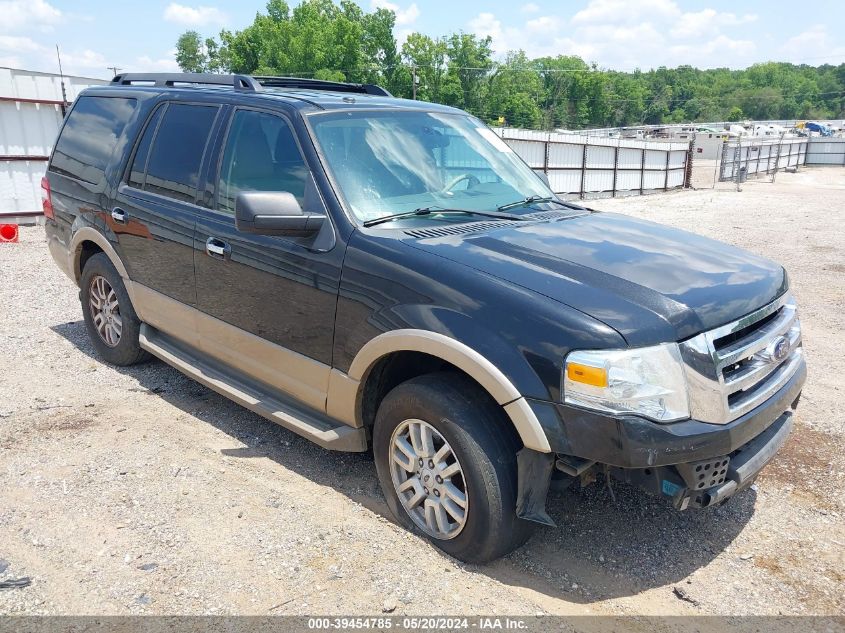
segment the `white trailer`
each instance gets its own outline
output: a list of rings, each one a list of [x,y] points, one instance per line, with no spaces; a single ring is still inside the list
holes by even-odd
[[[41,213],[40,182],[66,109],[81,91],[88,86],[107,84],[105,80],[73,76],[64,76],[64,95],[61,76],[55,74],[0,67],[0,223],[32,223]]]

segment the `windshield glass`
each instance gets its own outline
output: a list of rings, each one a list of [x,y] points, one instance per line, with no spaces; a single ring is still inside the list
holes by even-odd
[[[427,207],[485,211],[532,196],[544,198],[553,196],[552,192],[512,150],[484,124],[468,115],[426,112],[369,111],[318,114],[310,119],[321,152],[348,207],[361,222]],[[469,216],[440,216],[460,221],[468,221]],[[527,213],[532,209],[514,208],[511,213]]]

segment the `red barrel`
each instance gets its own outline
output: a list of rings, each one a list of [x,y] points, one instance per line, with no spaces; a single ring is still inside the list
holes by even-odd
[[[19,240],[18,224],[0,224],[0,242],[10,242],[17,243]]]

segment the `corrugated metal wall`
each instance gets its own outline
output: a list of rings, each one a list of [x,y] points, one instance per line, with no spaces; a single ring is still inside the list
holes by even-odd
[[[55,138],[62,121],[62,105],[63,99],[60,76],[52,74],[4,68],[0,67],[0,216],[24,216],[41,212],[40,181]],[[109,83],[98,79],[65,76],[64,81],[67,101],[72,102],[81,91],[88,86]]]
[[[806,164],[811,165],[845,165],[845,138],[815,137],[809,139],[806,157]]]
[[[503,140],[534,169],[547,175],[553,191],[560,194],[576,194],[580,196],[620,195],[678,188],[684,187],[689,149],[689,142],[656,141],[610,138],[506,128],[496,130]]]

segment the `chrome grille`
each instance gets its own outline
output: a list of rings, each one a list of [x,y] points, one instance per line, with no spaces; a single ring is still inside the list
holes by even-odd
[[[777,392],[797,372],[802,360],[801,333],[794,299],[787,294],[778,300],[736,321],[699,335],[680,345],[689,387],[691,415],[696,419],[717,424],[726,424],[752,410]]]

